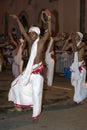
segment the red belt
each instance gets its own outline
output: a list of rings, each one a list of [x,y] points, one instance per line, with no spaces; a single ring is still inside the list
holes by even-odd
[[[42,75],[44,69],[43,65],[38,66],[40,67],[35,68],[32,72],[34,74],[41,74]]]

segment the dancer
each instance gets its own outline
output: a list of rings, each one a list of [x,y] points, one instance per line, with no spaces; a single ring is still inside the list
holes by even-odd
[[[41,112],[42,104],[43,85],[43,81],[44,81],[42,74],[43,74],[44,67],[42,61],[42,51],[45,44],[50,34],[51,28],[51,15],[49,11],[47,10],[44,11],[44,12],[49,13],[48,17],[47,18],[48,31],[42,36],[44,37],[40,37],[40,31],[39,27],[34,26],[30,27],[29,31],[29,35],[27,35],[22,25],[17,16],[13,15],[11,15],[12,17],[16,19],[22,34],[23,34],[26,39],[30,45],[31,49],[30,51],[30,55],[27,66],[26,67],[24,71],[12,82],[10,91],[9,92],[8,99],[9,101],[13,101],[16,109],[19,111],[21,111],[23,107],[33,107],[33,115],[32,115],[34,123],[37,120]],[[42,14],[43,12],[42,10]]]
[[[76,35],[73,35],[73,40],[68,40],[72,42],[69,42],[69,44],[67,44],[66,49],[68,49],[68,47],[72,47],[72,49],[74,53],[74,60],[71,66],[70,67],[71,73],[72,71],[71,76],[71,83],[73,87],[74,85],[74,95],[73,99],[76,104],[78,104],[82,102],[87,96],[87,84],[85,83],[86,77],[86,71],[84,59],[84,52],[85,42],[82,41],[83,37],[83,34],[80,32],[76,32]]]
[[[23,49],[25,45],[26,44],[24,39],[21,37],[19,39],[18,43],[14,40],[10,32],[9,34],[11,42],[11,44],[13,44],[16,48],[13,52],[13,57],[12,70],[13,76],[16,78],[23,70],[23,61],[22,57]]]
[[[55,62],[54,57],[54,52],[53,47],[54,49],[53,45],[53,41],[54,41],[52,37],[50,37],[50,41],[48,45],[47,52],[46,50],[46,55],[45,59],[47,67],[47,89],[51,89],[53,83],[54,69]]]

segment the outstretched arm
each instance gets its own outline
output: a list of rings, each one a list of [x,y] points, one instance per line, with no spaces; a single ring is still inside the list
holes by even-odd
[[[16,19],[17,22],[21,32],[27,41],[28,43],[29,41],[29,37],[26,32],[22,24],[19,19],[16,15],[9,15],[12,17],[15,19]]]
[[[17,43],[13,38],[11,33],[9,33],[9,35],[11,42],[10,43],[15,45],[17,48]]]
[[[1,42],[0,47],[2,47],[6,46],[10,44],[9,42],[5,42],[4,44],[2,43]]]
[[[43,14],[46,16],[45,23],[47,26],[47,27],[44,33],[43,41],[45,42],[48,38],[50,35],[51,37],[51,12],[50,14],[49,10],[46,9],[45,11],[42,11],[42,15]],[[41,19],[43,23],[45,21],[43,19],[45,18]]]

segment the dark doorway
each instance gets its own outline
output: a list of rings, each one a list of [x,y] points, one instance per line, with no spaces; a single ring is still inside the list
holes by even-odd
[[[84,33],[85,31],[85,0],[80,0],[80,31]]]
[[[19,17],[22,24],[26,31],[27,33],[28,29],[29,29],[27,20],[24,14],[23,15],[19,15],[21,16]]]

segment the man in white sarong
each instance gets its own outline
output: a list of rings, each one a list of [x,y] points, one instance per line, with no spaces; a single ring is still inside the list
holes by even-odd
[[[23,34],[25,38],[28,42],[30,45],[30,55],[27,66],[26,67],[22,74],[21,74],[12,82],[10,91],[9,92],[8,99],[9,101],[13,101],[15,106],[17,110],[21,111],[22,109],[22,107],[33,107],[33,113],[32,118],[33,116],[33,120],[35,123],[36,118],[37,120],[41,112],[42,104],[42,100],[43,86],[43,82],[44,80],[42,75],[43,73],[43,67],[44,69],[42,62],[43,57],[42,56],[42,51],[45,44],[50,34],[51,28],[51,13],[49,17],[48,15],[47,23],[48,27],[48,31],[44,33],[43,37],[40,38],[40,30],[39,28],[34,26],[35,27],[30,27],[29,31],[29,35],[28,36],[24,29],[22,25],[17,16],[13,15],[11,15],[12,17],[16,19],[22,34]]]
[[[45,59],[47,66],[47,84],[49,90],[51,88],[53,83],[54,69],[55,62],[54,57],[53,44],[53,39],[54,38],[50,37],[50,41],[48,45],[47,51],[46,52]],[[52,48],[52,49],[51,50],[51,48]]]
[[[85,42],[82,41],[83,37],[83,34],[81,32],[77,32],[74,38],[74,41],[71,43],[69,43],[69,46],[73,47],[74,53],[74,60],[71,66],[70,67],[71,73],[72,71],[71,76],[71,83],[73,87],[74,85],[74,96],[73,98],[74,102],[78,104],[82,102],[87,96],[87,84],[85,83],[86,77],[86,72],[84,58],[84,52]]]
[[[24,42],[23,38],[20,38],[19,40],[19,44],[18,42],[19,46],[18,44],[17,46],[13,53],[13,57],[12,70],[13,76],[16,78],[23,70],[23,58],[22,60],[23,46]]]
[[[15,45],[16,48],[13,52],[13,57],[12,70],[13,76],[16,78],[21,72],[22,74],[23,68],[23,62],[24,62],[22,58],[23,49],[25,45],[25,41],[21,36],[19,39],[18,43],[14,40],[11,34],[9,33],[10,38],[11,42],[10,40],[11,44]]]

